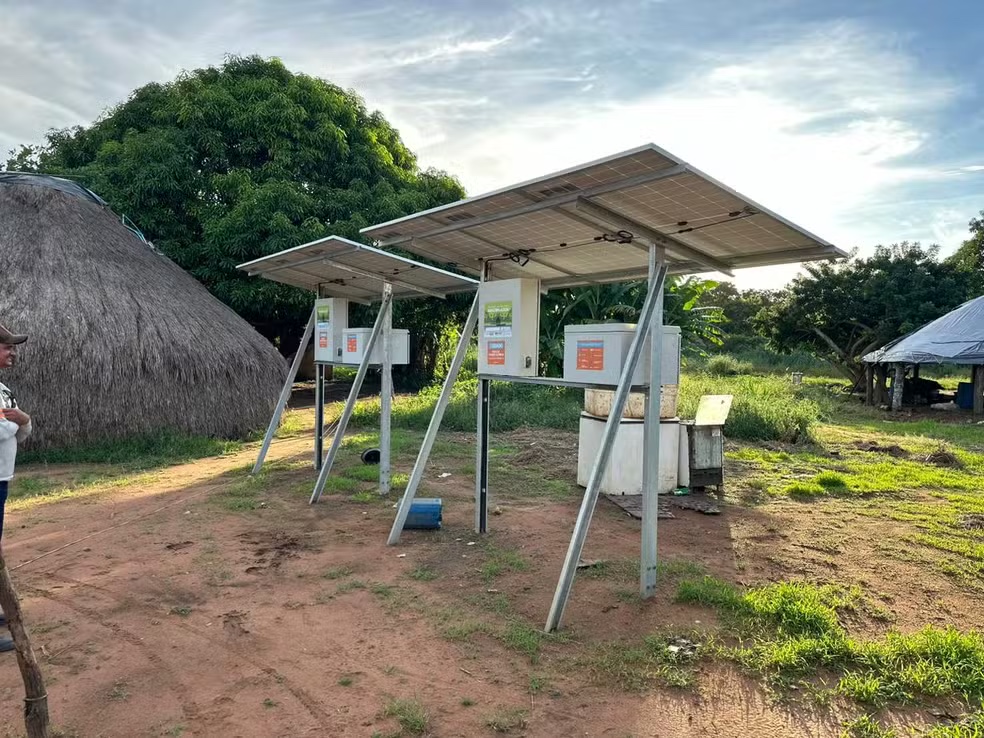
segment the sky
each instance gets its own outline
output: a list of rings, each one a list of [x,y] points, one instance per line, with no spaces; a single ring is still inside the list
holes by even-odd
[[[247,0],[150,2],[146,0],[0,0],[0,152],[41,140],[46,129],[89,123],[144,83],[171,80],[183,70],[221,63],[226,54],[277,56],[289,67],[358,91],[370,108],[383,111],[424,165],[448,170],[473,196],[652,141],[756,201],[844,249],[870,253],[876,245],[908,240],[939,244],[947,254],[967,237],[967,221],[984,208],[984,27],[984,4],[977,0],[639,0],[421,1]],[[778,287],[797,273],[796,266],[739,271],[737,281],[743,287]]]

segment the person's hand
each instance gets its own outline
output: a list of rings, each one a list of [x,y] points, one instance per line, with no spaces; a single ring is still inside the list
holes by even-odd
[[[1,411],[4,419],[13,422],[19,426],[26,426],[30,421],[30,417],[20,409],[13,408],[9,409],[4,409]]]

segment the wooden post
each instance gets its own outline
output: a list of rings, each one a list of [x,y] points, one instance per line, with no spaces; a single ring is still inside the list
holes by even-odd
[[[894,374],[893,389],[891,401],[891,408],[893,412],[899,412],[902,408],[902,402],[904,387],[905,364],[897,363],[894,366]]]
[[[974,367],[973,390],[973,413],[976,418],[984,415],[984,365],[979,365]]]
[[[874,365],[869,363],[865,365],[865,398],[864,403],[866,406],[870,406],[874,404],[874,400],[875,388],[874,384],[875,380],[874,375]]]
[[[875,399],[875,405],[879,407],[887,403],[887,395],[886,384],[887,374],[885,365],[879,364],[875,367],[876,376]]]
[[[17,659],[25,689],[24,715],[27,738],[50,738],[47,694],[38,662],[31,646],[29,636],[24,626],[19,601],[1,550],[0,552],[0,605],[4,612],[15,647]]]

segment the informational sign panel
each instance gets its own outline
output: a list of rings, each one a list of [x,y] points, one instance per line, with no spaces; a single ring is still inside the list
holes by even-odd
[[[576,346],[576,367],[578,370],[601,371],[604,369],[604,342],[601,340],[578,340]]]
[[[487,364],[499,366],[505,365],[506,351],[506,343],[502,340],[489,340],[487,346]]]
[[[485,337],[508,338],[512,336],[513,314],[513,302],[505,301],[485,303]]]

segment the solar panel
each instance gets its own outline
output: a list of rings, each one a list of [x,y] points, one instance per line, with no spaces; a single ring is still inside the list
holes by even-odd
[[[847,256],[843,251],[750,200],[655,145],[648,145],[517,185],[363,229],[363,233],[384,247],[395,246],[478,276],[483,262],[491,261],[495,278],[538,277],[546,288],[643,278],[648,274],[648,249],[651,242],[665,247],[669,272],[679,274],[715,271],[730,273],[733,269]]]
[[[336,236],[326,238],[286,250],[242,264],[236,267],[250,274],[315,292],[324,297],[339,297],[362,302],[378,301],[381,297],[384,282],[392,283],[394,299],[428,296],[442,297],[454,293],[477,289],[476,280]]]

